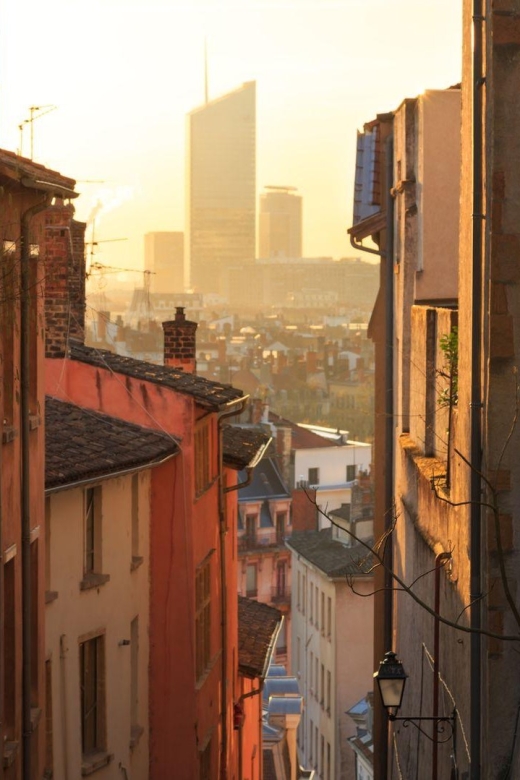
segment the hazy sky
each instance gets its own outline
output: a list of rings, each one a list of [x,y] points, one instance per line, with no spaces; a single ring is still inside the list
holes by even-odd
[[[129,239],[98,246],[97,260],[108,265],[131,268],[143,265],[143,234],[153,230],[184,230],[184,150],[186,113],[204,101],[204,38],[208,45],[210,99],[250,80],[257,80],[257,185],[290,185],[298,187],[304,199],[304,254],[340,257],[353,255],[345,231],[351,222],[356,130],[377,113],[395,109],[402,100],[429,88],[445,88],[461,79],[461,0],[124,0],[5,0],[0,15],[0,147],[17,151],[20,141],[18,124],[29,115],[29,105],[54,105],[58,108],[34,122],[34,159],[78,180],[77,217],[86,220],[98,200],[104,205],[96,221],[96,239]],[[29,128],[24,126],[23,153],[29,157]],[[105,184],[85,183],[80,180],[103,180]]]

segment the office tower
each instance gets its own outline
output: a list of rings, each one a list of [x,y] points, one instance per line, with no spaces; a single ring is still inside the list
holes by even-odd
[[[151,290],[157,292],[180,293],[184,292],[184,234],[180,232],[163,232],[150,232],[145,235],[145,270],[151,272],[150,283]]]
[[[302,197],[293,193],[297,191],[295,187],[268,186],[265,193],[260,196],[259,233],[259,256],[262,258],[279,257],[298,258],[302,257]]]
[[[229,267],[246,262],[254,263],[255,253],[256,151],[256,82],[247,82],[237,89],[188,113],[187,136],[187,221],[190,275],[190,286],[199,292],[221,292],[224,273]]]

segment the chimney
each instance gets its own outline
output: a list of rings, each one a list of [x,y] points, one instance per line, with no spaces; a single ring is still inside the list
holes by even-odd
[[[66,205],[58,198],[55,204],[47,209],[44,213],[43,259],[45,271],[45,305],[46,357],[63,357],[66,353],[68,339],[72,338],[84,343],[85,333],[85,269],[84,240],[86,224],[73,219],[74,207],[70,204]]]
[[[168,321],[162,323],[164,334],[164,365],[171,366],[183,370],[188,373],[196,374],[196,337],[197,323],[185,319],[184,307],[177,306],[176,309],[175,319]]]

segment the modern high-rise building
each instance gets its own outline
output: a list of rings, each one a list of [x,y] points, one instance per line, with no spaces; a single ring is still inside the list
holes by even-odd
[[[221,292],[222,272],[237,263],[254,262],[255,254],[256,150],[256,82],[248,82],[231,92],[207,103],[187,114],[187,223],[190,276],[190,286],[199,292]]]
[[[302,197],[296,194],[296,187],[268,186],[267,191],[260,196],[259,231],[259,257],[264,258],[279,257],[298,258],[302,257]]]
[[[152,291],[174,293],[182,293],[184,289],[184,233],[178,232],[159,231],[147,233],[144,240],[145,262],[145,271],[151,272],[150,283]]]

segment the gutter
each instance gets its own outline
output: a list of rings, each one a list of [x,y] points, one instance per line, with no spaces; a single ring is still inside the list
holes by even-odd
[[[65,186],[43,180],[34,179],[27,176],[21,178],[21,183],[24,187],[48,193],[53,196],[68,199],[78,198],[79,193]]]
[[[224,488],[224,493],[226,493],[240,490],[242,488],[247,486],[251,483],[253,475],[253,470],[263,457],[269,446],[272,440],[271,436],[266,443],[256,452],[254,456],[245,469],[247,476],[244,481],[232,486],[228,486]]]
[[[99,475],[52,487],[46,487],[45,492],[46,495],[54,494],[62,491],[97,483],[111,479],[133,474],[147,469],[156,467],[161,465],[180,454],[180,449],[175,452],[170,454],[159,460],[121,470],[116,472],[107,473]]]

